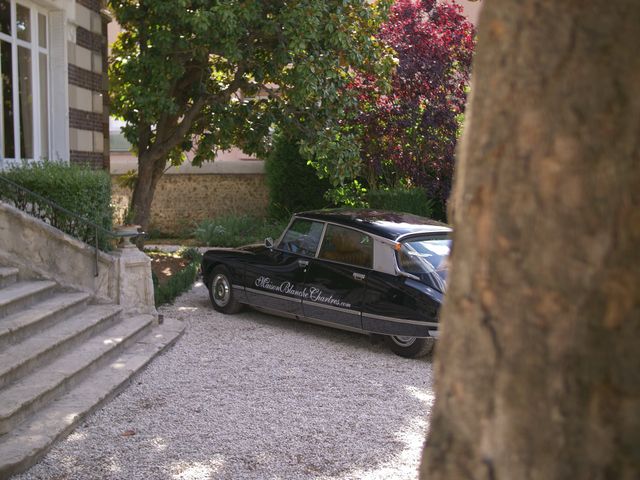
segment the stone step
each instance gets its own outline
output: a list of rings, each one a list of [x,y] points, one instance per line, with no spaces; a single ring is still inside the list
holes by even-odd
[[[0,478],[7,478],[11,475],[23,471],[38,461],[48,450],[56,440],[66,435],[88,414],[112,397],[122,388],[128,384],[132,377],[144,367],[156,355],[177,340],[184,327],[181,321],[166,318],[163,324],[153,327],[148,334],[129,346],[117,357],[101,368],[97,370],[76,386],[10,432],[0,437]]]
[[[17,268],[4,267],[0,267],[0,288],[3,288],[13,284],[17,281],[17,278],[19,271]]]
[[[72,348],[92,335],[108,327],[118,320],[122,308],[112,305],[92,305],[83,311],[67,319],[40,333],[4,350],[0,354],[0,388],[54,359],[66,349]]]
[[[40,301],[50,295],[56,286],[55,282],[43,280],[37,281],[28,281],[18,282],[0,289],[0,319],[28,307]]]
[[[98,334],[74,348],[65,352],[58,358],[10,385],[0,391],[0,435],[8,432],[39,408],[44,406],[54,398],[72,387],[101,365],[101,361],[107,360],[127,345],[134,341],[150,327],[155,318],[150,315],[139,315],[119,322],[110,328]]]
[[[0,319],[0,352],[9,345],[14,345],[30,336],[54,325],[63,318],[74,315],[84,308],[91,297],[89,293],[73,293],[60,293],[50,298],[35,304],[26,309]]]

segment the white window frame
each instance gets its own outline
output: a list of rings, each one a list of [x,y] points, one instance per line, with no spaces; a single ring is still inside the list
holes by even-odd
[[[11,27],[11,36],[0,31],[0,40],[7,42],[11,45],[12,58],[13,110],[14,156],[4,158],[4,138],[0,138],[0,169],[9,165],[25,161],[38,161],[44,158],[42,145],[41,114],[41,105],[42,101],[40,87],[40,54],[46,54],[47,84],[47,103],[46,107],[47,123],[47,150],[49,158],[52,150],[52,126],[51,101],[52,97],[51,80],[51,24],[48,11],[28,0],[8,0],[10,5]],[[24,47],[30,51],[31,59],[32,123],[33,158],[25,158],[21,151],[20,132],[21,108],[19,94],[18,69],[18,47]],[[26,41],[18,38],[17,25],[17,4],[29,9],[31,32],[31,41]],[[39,13],[45,17],[46,29],[46,47],[40,47],[39,42]],[[4,132],[4,113],[0,117],[0,132]],[[3,92],[0,90],[0,105],[3,105]]]

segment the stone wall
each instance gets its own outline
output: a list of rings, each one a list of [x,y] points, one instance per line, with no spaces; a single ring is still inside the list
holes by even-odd
[[[94,248],[21,211],[6,203],[0,201],[0,262],[5,265],[19,268],[21,278],[41,278],[53,280],[63,287],[91,293],[98,302],[112,302],[119,305],[128,313],[156,314],[153,287],[151,276],[151,263],[149,258],[135,247],[118,249],[110,254],[96,252]]]
[[[112,274],[117,264],[112,256],[99,252],[98,257],[98,275],[96,276],[96,256],[93,248],[41,221],[34,218],[4,202],[0,202],[0,260],[6,265],[20,268],[21,275],[31,278],[39,277],[54,280],[63,286],[92,293],[102,300],[117,300],[117,276]]]
[[[159,231],[166,234],[182,235],[193,231],[196,225],[203,220],[228,215],[240,215],[244,214],[263,218],[266,214],[268,202],[268,191],[264,174],[203,174],[164,174],[157,187],[154,198],[149,231]],[[113,193],[112,197],[117,210],[116,215],[122,212],[127,205],[131,194],[129,190],[119,187],[117,183],[117,175],[112,175]]]

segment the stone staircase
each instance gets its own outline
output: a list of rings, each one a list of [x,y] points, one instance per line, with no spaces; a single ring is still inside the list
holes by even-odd
[[[18,269],[0,266],[0,480],[25,470],[43,456],[56,440],[68,434],[81,419],[119,391],[141,369],[156,355],[174,342],[182,332],[182,323],[171,319],[158,323],[152,314],[125,316],[119,306],[111,304],[93,304],[91,294],[64,290],[53,281],[20,279]]]

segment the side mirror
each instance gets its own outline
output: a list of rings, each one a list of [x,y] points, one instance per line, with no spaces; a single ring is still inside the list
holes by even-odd
[[[264,244],[266,248],[271,249],[274,247],[274,240],[270,237],[269,237],[265,239]]]

